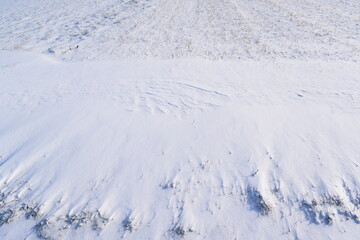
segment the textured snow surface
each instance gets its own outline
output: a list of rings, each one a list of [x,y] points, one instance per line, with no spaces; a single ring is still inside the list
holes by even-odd
[[[193,60],[183,61],[137,60],[131,61],[62,63],[44,56],[27,53],[1,52],[0,126],[1,222],[0,234],[7,239],[38,238],[92,238],[115,239],[121,237],[132,239],[168,239],[184,237],[190,239],[297,239],[358,238],[360,210],[359,174],[360,146],[360,70],[357,63],[339,63],[286,61],[269,63],[259,62],[232,62]]]
[[[356,0],[147,0],[118,1],[112,0],[0,0],[0,239],[220,239],[359,239],[360,229],[360,2]]]
[[[201,57],[209,59],[272,59],[276,58],[299,59],[360,60],[360,1],[356,0],[212,0],[68,0],[2,0],[0,10],[0,47],[10,50],[16,49],[31,50],[41,53],[52,53],[64,59],[109,59],[145,57],[153,57],[170,59],[181,57]]]

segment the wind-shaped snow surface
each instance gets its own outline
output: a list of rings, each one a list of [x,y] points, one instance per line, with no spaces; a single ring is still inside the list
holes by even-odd
[[[194,239],[358,239],[360,223],[360,1],[355,0],[43,0],[0,0],[0,239]]]
[[[1,51],[0,127],[1,221],[0,233],[3,239],[43,238],[68,239],[115,239],[122,237],[129,239],[169,239],[181,237],[189,239],[326,239],[357,239],[359,226],[360,120],[360,69],[357,63],[284,61],[272,63],[256,62],[233,63],[205,60],[84,62],[62,63],[43,56],[26,53]]]

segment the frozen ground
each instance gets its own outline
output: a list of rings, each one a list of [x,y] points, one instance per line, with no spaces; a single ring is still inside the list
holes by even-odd
[[[160,0],[139,1],[63,0],[46,1],[0,0],[0,239],[7,239],[236,239],[358,239],[360,223],[360,50],[360,2],[353,0],[288,1]]]

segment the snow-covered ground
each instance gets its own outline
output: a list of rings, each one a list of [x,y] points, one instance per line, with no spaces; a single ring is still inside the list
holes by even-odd
[[[254,59],[258,60],[279,58],[296,59],[360,60],[360,0],[354,0],[155,0],[2,0],[0,10],[0,46],[5,49],[12,50],[18,49],[35,51],[41,53],[52,53],[64,59],[106,59],[158,57],[169,59],[183,57],[200,57],[210,59]]]
[[[358,239],[360,226],[360,3],[356,0],[289,0],[134,0],[130,1],[100,0],[0,0],[0,239],[7,239],[261,239]]]

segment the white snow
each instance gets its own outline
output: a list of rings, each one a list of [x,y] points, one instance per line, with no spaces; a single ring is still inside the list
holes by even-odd
[[[124,58],[149,58],[153,57],[171,59],[182,57],[200,57],[208,59],[240,59],[245,60],[254,59],[258,60],[284,58],[295,59],[360,60],[360,2],[356,0],[218,0],[55,0],[48,1],[41,0],[2,0],[0,11],[0,47],[10,50],[20,49],[53,54],[67,60],[80,59],[106,60]]]
[[[130,1],[74,0],[50,1],[1,0],[0,14],[0,239],[7,239],[248,239],[358,239],[360,218],[360,64],[360,3],[355,0],[288,1],[207,0],[136,0]]]

